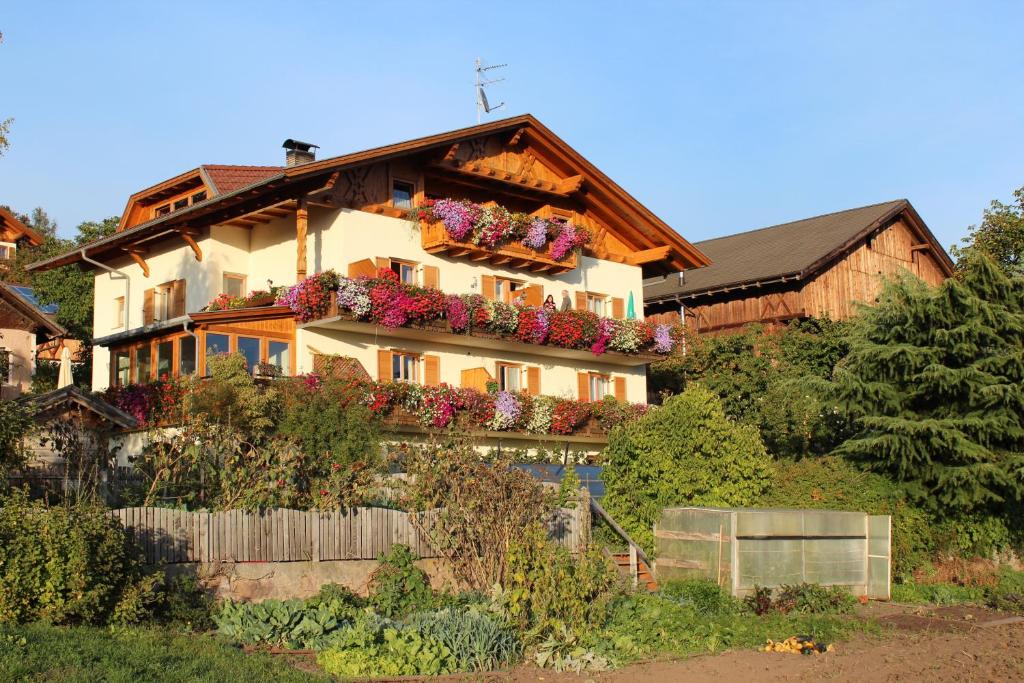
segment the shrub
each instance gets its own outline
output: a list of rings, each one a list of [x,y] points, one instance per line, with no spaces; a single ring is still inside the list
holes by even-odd
[[[202,587],[196,577],[189,574],[181,574],[165,580],[164,597],[155,614],[160,621],[192,631],[201,632],[212,630],[215,626],[213,619],[215,608],[215,602],[210,592]]]
[[[82,623],[105,623],[119,607],[123,613],[143,613],[144,609],[130,607],[129,602],[144,603],[149,599],[137,586],[141,575],[141,561],[124,528],[101,507],[85,503],[50,508],[28,501],[24,493],[14,492],[4,500],[0,514],[0,621],[19,622],[42,620],[57,624]]]
[[[324,602],[311,606],[300,600],[268,600],[258,603],[243,603],[226,600],[213,618],[219,633],[241,643],[255,645],[281,646],[293,649],[322,649],[332,642],[331,638],[345,623],[345,618],[349,613],[345,606]]]
[[[535,523],[522,532],[510,550],[508,562],[508,579],[496,601],[514,624],[535,634],[549,633],[559,624],[575,630],[603,624],[609,605],[618,593],[618,576],[610,561],[593,547],[575,558],[564,548],[551,543],[541,526]]]
[[[500,623],[493,617],[474,609],[447,608],[442,610],[415,614],[409,621],[409,626],[429,638],[441,643],[448,648],[457,663],[457,668],[462,671],[486,671],[502,668],[518,661],[522,654],[523,646],[516,631],[510,627]]]
[[[434,601],[433,595],[427,575],[413,563],[417,558],[406,545],[396,544],[388,553],[378,558],[380,565],[371,575],[369,587],[370,602],[380,613],[389,618],[405,616],[415,611],[431,607]]]
[[[857,601],[849,592],[842,587],[838,586],[825,587],[817,584],[802,583],[797,585],[782,585],[779,590],[773,606],[775,610],[784,613],[794,612],[804,614],[849,613]]]
[[[13,401],[0,400],[0,475],[6,483],[7,473],[11,470],[20,467],[24,462],[25,454],[22,444],[22,439],[28,432],[32,424],[31,416],[24,406]],[[4,354],[0,353],[0,360],[5,358]]]
[[[752,504],[764,491],[770,480],[771,462],[755,428],[737,424],[727,418],[717,397],[703,386],[693,385],[680,395],[668,399],[663,406],[634,421],[613,430],[604,454],[607,462],[602,477],[606,485],[605,508],[641,546],[650,551],[653,545],[652,529],[663,508],[678,505],[740,506]]]

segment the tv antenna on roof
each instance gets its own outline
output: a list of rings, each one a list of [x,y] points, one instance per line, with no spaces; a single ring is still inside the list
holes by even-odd
[[[478,58],[475,61],[476,82],[475,80],[477,124],[481,123],[481,117],[482,113],[489,113],[505,105],[504,101],[492,107],[488,101],[485,93],[484,86],[499,82],[506,80],[505,78],[487,79],[484,76],[484,72],[507,67],[507,64],[501,64],[489,66],[483,66],[482,59]]]

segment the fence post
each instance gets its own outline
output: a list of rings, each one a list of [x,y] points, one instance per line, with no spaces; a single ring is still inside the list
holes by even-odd
[[[638,584],[638,559],[636,546],[631,543],[629,543],[629,550],[630,574],[633,588],[636,589]]]
[[[579,491],[579,501],[577,507],[577,515],[579,526],[579,546],[576,551],[581,552],[591,545],[592,517],[590,502],[590,495],[588,487],[582,486]]]
[[[321,558],[320,541],[320,514],[319,510],[313,510],[307,514],[312,516],[311,531],[311,559],[315,562],[319,562]]]

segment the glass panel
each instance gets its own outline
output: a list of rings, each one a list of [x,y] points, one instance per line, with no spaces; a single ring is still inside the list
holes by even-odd
[[[590,379],[590,385],[591,401],[601,401],[607,394],[607,381],[605,377],[597,375],[592,375]]]
[[[246,359],[247,370],[252,373],[256,364],[260,362],[260,352],[261,340],[257,338],[243,337],[239,336],[237,340],[237,349]]]
[[[404,377],[407,381],[414,382],[416,381],[416,358],[411,355],[402,356],[404,368],[403,366]]]
[[[187,198],[182,199],[178,200],[173,203],[173,210],[179,210],[183,208],[187,207],[189,202]]]
[[[285,342],[273,341],[268,341],[268,362],[276,367],[281,375],[286,376],[290,375],[290,357],[289,344]]]
[[[179,339],[179,376],[193,375],[196,370],[196,340],[190,336]]]
[[[401,264],[400,271],[400,278],[403,283],[410,284],[415,284],[415,267],[408,264]]]
[[[212,333],[205,334],[205,354],[207,358],[221,354],[229,353],[229,335]]]
[[[205,191],[201,191],[191,196],[191,202],[194,204],[205,200],[207,196]]]
[[[223,293],[231,297],[243,297],[244,279],[236,276],[225,275],[223,279],[223,284],[222,289]]]
[[[157,359],[156,363],[158,379],[166,379],[173,376],[173,348],[174,344],[171,340],[157,344]]]
[[[402,182],[393,182],[393,206],[399,208],[412,208],[413,188],[411,184]]]
[[[520,377],[521,375],[520,368],[512,366],[500,366],[500,371],[501,389],[505,391],[516,392],[520,391]]]
[[[151,347],[147,345],[136,349],[136,362],[135,381],[138,383],[146,383],[151,381],[152,359],[152,354]]]
[[[114,354],[115,379],[115,383],[119,385],[125,385],[130,383],[130,369],[131,367],[130,356],[128,352],[118,352]]]
[[[598,297],[588,297],[589,310],[594,313],[600,316],[605,316],[605,299]]]

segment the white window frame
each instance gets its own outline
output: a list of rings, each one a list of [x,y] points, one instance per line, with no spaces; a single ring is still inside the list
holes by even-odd
[[[222,275],[222,293],[229,294],[227,285],[229,281],[235,281],[240,282],[239,292],[237,296],[240,298],[246,296],[247,281],[247,277],[245,274],[230,272],[224,272]]]
[[[517,393],[524,390],[523,374],[523,367],[519,364],[502,362],[498,362],[496,369],[497,378],[500,390],[509,391],[513,393]],[[512,389],[508,388],[508,383],[505,379],[509,377],[513,377],[516,386]]]
[[[0,256],[0,260],[12,260],[16,257],[17,249],[17,245],[12,242],[0,241],[0,249],[4,250],[4,255]]]
[[[589,398],[590,402],[597,402],[602,400],[609,394],[612,383],[611,376],[599,373],[590,373],[588,380]],[[603,391],[596,392],[595,387],[603,385]]]
[[[126,325],[126,319],[125,298],[124,296],[114,297],[114,319],[113,328],[116,329],[124,328]]]
[[[608,304],[608,297],[604,295],[587,292],[586,294],[587,300],[587,310],[596,314],[602,317],[609,317]]]
[[[404,382],[416,384],[419,383],[419,377],[420,373],[419,369],[420,355],[415,353],[402,351],[392,351],[392,360],[391,377],[393,382]],[[396,376],[395,367],[396,358],[400,359],[398,367],[398,376]],[[408,375],[411,368],[411,377]]]

